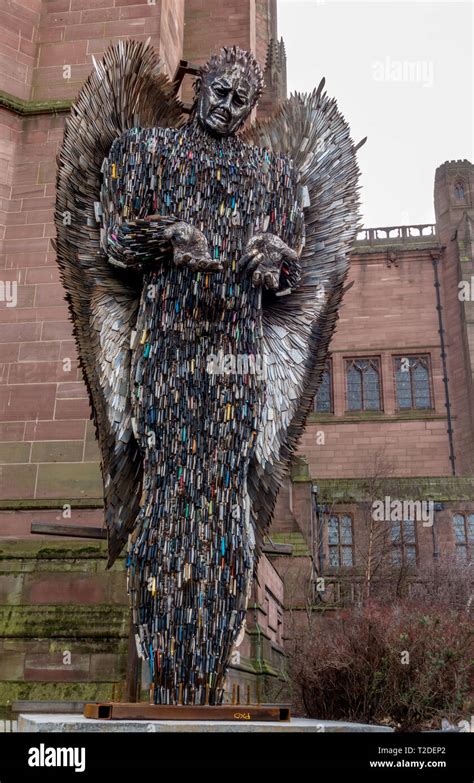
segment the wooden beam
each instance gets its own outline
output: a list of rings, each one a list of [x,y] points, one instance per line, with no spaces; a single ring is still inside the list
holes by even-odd
[[[180,60],[174,75],[173,82],[174,88],[177,93],[186,74],[197,76],[199,74],[200,68],[199,64],[194,64],[186,60]]]
[[[86,704],[84,708],[84,717],[92,719],[119,720],[190,720],[247,722],[256,721],[266,721],[286,722],[290,721],[290,705],[259,704],[188,705],[158,705],[143,703],[110,703],[94,703]]]
[[[107,539],[107,531],[102,528],[77,525],[72,524],[52,523],[42,523],[33,521],[31,525],[31,533],[73,537],[99,539]]]

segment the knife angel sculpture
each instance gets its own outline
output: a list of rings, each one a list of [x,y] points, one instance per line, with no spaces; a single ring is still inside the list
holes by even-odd
[[[318,388],[343,291],[351,246],[358,229],[357,163],[347,123],[321,86],[309,95],[292,95],[271,118],[241,131],[262,90],[262,73],[253,55],[236,47],[224,49],[203,67],[195,83],[195,102],[190,116],[185,116],[172,88],[148,44],[121,42],[109,48],[79,94],[68,119],[59,160],[56,218],[58,259],[100,445],[110,565],[128,540],[128,587],[138,651],[150,667],[155,703],[214,704],[222,702],[232,646],[241,642],[252,580],[280,486]]]

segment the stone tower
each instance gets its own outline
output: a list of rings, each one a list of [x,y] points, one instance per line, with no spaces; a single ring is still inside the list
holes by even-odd
[[[474,386],[473,382],[474,364],[474,256],[473,247],[474,225],[474,165],[466,160],[444,162],[435,172],[434,196],[437,232],[442,251],[439,266],[440,288],[444,329],[447,348],[449,397],[452,407],[456,474],[461,475],[472,474],[474,467]]]

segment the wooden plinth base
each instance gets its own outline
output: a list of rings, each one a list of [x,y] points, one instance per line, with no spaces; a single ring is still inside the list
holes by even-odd
[[[232,721],[290,721],[290,705],[256,704],[244,705],[240,704],[208,705],[158,705],[142,703],[109,703],[89,703],[84,706],[84,717],[94,719],[117,720],[192,720],[197,721],[201,720]]]

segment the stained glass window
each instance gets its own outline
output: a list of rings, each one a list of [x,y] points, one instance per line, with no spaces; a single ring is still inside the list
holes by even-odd
[[[346,361],[347,405],[348,411],[376,411],[381,410],[381,394],[380,371],[380,363],[378,358],[359,358]]]
[[[416,565],[417,559],[416,545],[415,520],[404,520],[403,522],[395,521],[391,523],[392,563],[398,565]]]
[[[318,392],[315,399],[314,408],[315,411],[325,413],[333,413],[332,372],[331,361],[328,360],[322,375],[321,381]]]
[[[469,561],[471,549],[474,545],[474,514],[455,514],[453,517],[453,524],[456,547],[456,554],[459,559]]]
[[[394,357],[396,385],[397,405],[399,410],[422,409],[432,409],[432,403],[430,385],[430,365],[428,356],[411,356],[407,357]]]
[[[328,519],[327,527],[328,531],[329,565],[333,567],[352,566],[354,561],[353,554],[353,541],[352,518],[347,515],[331,515]]]

